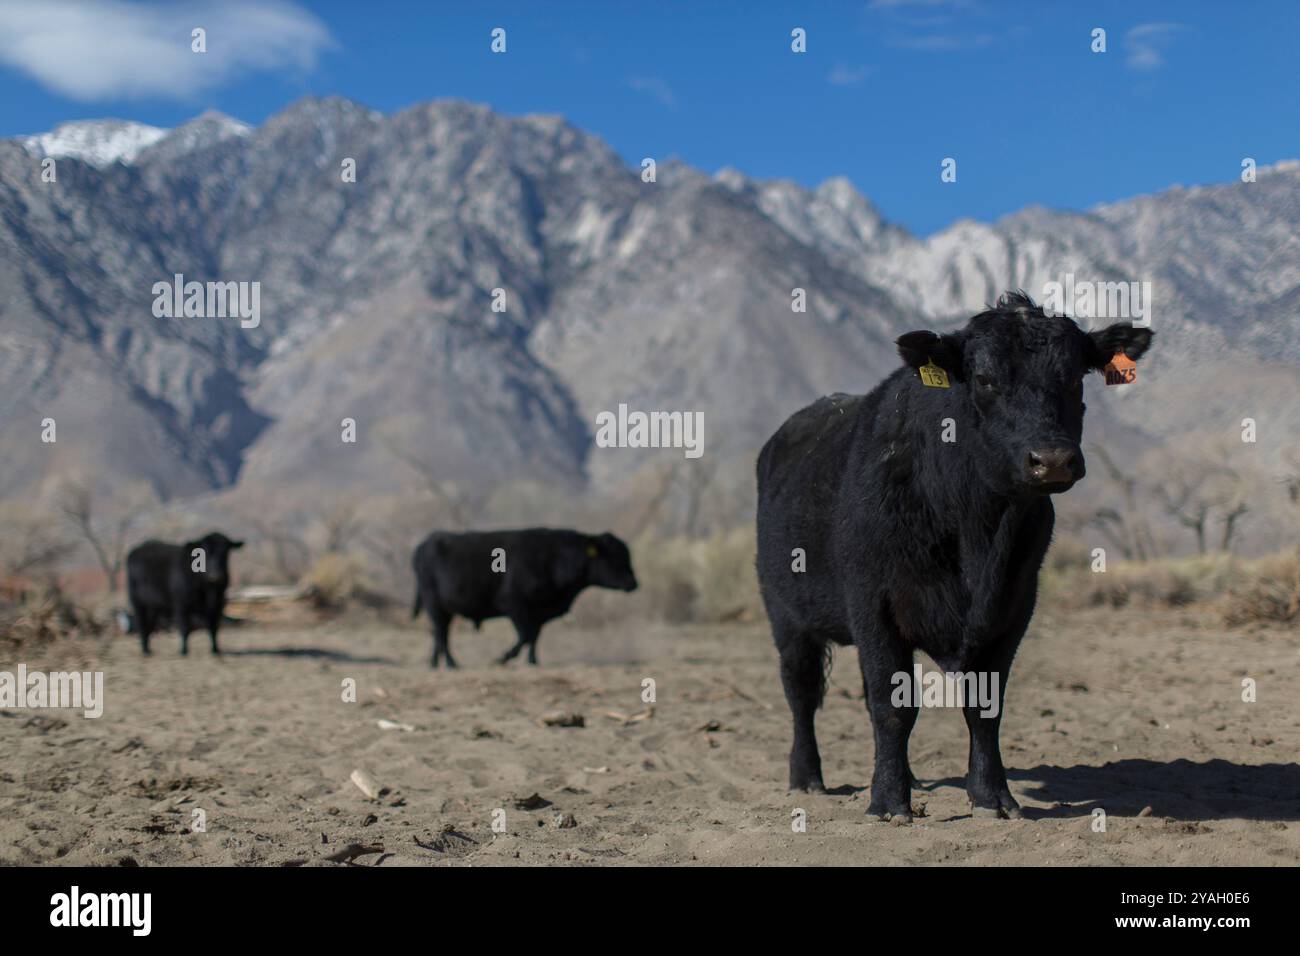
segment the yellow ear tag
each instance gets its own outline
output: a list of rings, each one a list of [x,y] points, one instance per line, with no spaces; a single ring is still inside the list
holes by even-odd
[[[1104,368],[1105,382],[1107,386],[1131,384],[1136,381],[1136,363],[1122,351],[1118,351]]]
[[[919,368],[919,372],[922,383],[927,387],[950,388],[947,372],[936,365],[927,357],[927,363]]]
[[[597,548],[592,545],[587,545],[586,552],[588,557],[593,557],[597,555]]]

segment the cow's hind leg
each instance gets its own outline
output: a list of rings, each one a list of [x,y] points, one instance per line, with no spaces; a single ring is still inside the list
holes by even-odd
[[[145,656],[151,654],[149,643],[154,626],[154,621],[151,609],[136,602],[133,607],[136,628],[140,638],[142,652]]]
[[[789,761],[789,786],[792,791],[825,792],[815,729],[815,714],[822,702],[825,690],[827,642],[805,633],[787,632],[777,634],[782,682],[793,720],[793,743]]]
[[[211,653],[219,657],[220,653],[218,643],[218,631],[220,622],[223,615],[222,610],[208,616],[207,626],[210,638]]]
[[[540,626],[533,629],[531,638],[527,644],[527,660],[530,665],[536,666],[538,663],[536,652],[537,641],[540,634]]]
[[[526,646],[529,650],[529,657],[530,663],[536,664],[535,643],[541,627],[528,619],[513,617],[511,619],[515,627],[517,636],[516,643],[500,658],[499,663],[504,665],[517,656]]]
[[[439,665],[440,658],[445,660],[448,669],[454,669],[458,666],[450,652],[449,645],[449,632],[452,615],[437,604],[435,599],[431,601],[431,595],[425,594],[424,603],[431,620],[434,645],[431,666],[436,669]]]

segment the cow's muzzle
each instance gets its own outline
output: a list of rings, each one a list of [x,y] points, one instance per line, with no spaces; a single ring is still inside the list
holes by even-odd
[[[1025,475],[1027,483],[1036,490],[1046,493],[1053,493],[1066,490],[1084,476],[1085,468],[1082,455],[1076,445],[1039,446],[1027,452],[1025,463]]]

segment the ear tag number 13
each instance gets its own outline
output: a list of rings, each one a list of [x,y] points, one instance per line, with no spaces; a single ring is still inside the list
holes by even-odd
[[[949,388],[950,386],[947,372],[927,358],[927,363],[919,368],[920,379],[925,386],[939,388]]]

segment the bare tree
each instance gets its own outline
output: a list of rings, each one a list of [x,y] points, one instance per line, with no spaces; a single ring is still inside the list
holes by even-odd
[[[1223,530],[1219,548],[1226,553],[1231,550],[1234,536],[1241,518],[1250,512],[1250,502],[1253,490],[1249,475],[1240,470],[1224,467],[1216,476],[1216,503],[1221,511],[1220,520]]]
[[[379,443],[387,452],[407,466],[418,478],[423,489],[429,492],[445,511],[453,530],[463,530],[469,528],[480,515],[486,498],[487,489],[470,490],[459,487],[454,483],[442,479],[441,472],[435,461],[411,450],[407,444],[389,432],[381,432],[378,436]]]
[[[347,552],[361,532],[363,527],[358,504],[354,500],[337,503],[321,520],[325,533],[324,551],[342,554]]]
[[[1123,555],[1130,560],[1146,561],[1156,556],[1157,548],[1145,515],[1139,505],[1139,483],[1136,473],[1124,470],[1103,446],[1093,444],[1089,450],[1102,464],[1110,478],[1118,487],[1121,494],[1122,510],[1111,507],[1098,509],[1092,522],[1119,545]]]
[[[77,550],[78,543],[59,527],[59,517],[46,513],[30,511],[27,507],[10,504],[0,510],[0,569],[7,578],[49,573]]]
[[[677,479],[677,470],[671,466],[658,468],[655,478],[655,486],[632,527],[630,534],[632,538],[639,537],[657,521]]]
[[[248,514],[244,519],[255,530],[258,540],[269,548],[272,568],[280,580],[296,583],[309,568],[311,557],[311,550],[292,520],[277,517],[269,518],[259,514]]]
[[[687,501],[684,522],[684,532],[687,537],[692,538],[696,537],[699,531],[705,496],[709,492],[717,472],[716,463],[702,459],[683,462]]]
[[[105,577],[110,593],[120,590],[120,579],[131,532],[145,513],[154,503],[154,497],[146,484],[134,484],[106,501],[98,500],[91,486],[74,478],[64,484],[58,495],[58,507],[69,526],[90,546]]]
[[[1198,460],[1185,456],[1171,457],[1161,460],[1160,471],[1161,477],[1154,482],[1154,491],[1165,512],[1186,528],[1192,531],[1196,539],[1198,553],[1205,554],[1207,550],[1207,523],[1217,500],[1212,489],[1213,466],[1203,460]]]

